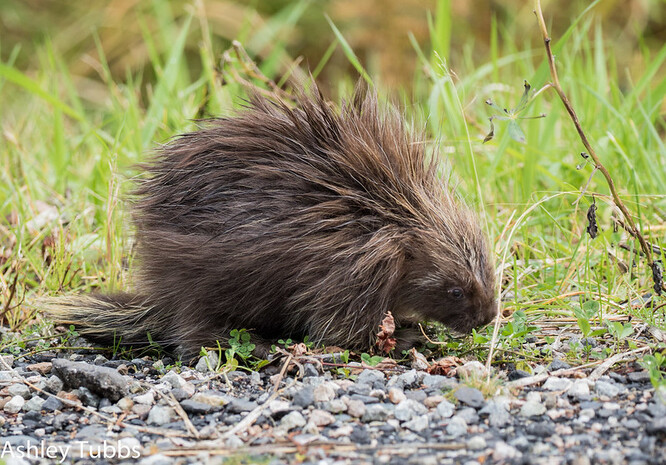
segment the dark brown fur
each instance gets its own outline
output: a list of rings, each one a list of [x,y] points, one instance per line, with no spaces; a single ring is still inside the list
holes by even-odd
[[[414,342],[414,324],[422,320],[435,320],[464,333],[495,318],[494,271],[486,242],[475,217],[457,202],[438,177],[435,163],[427,159],[422,141],[411,137],[394,110],[379,114],[376,97],[361,90],[337,112],[315,90],[315,97],[300,96],[296,109],[258,97],[237,117],[215,119],[203,130],[183,135],[164,147],[146,168],[147,176],[139,181],[134,208],[138,270],[137,295],[93,296],[68,300],[54,311],[60,321],[77,324],[84,335],[110,343],[115,334],[125,344],[145,344],[147,331],[155,342],[176,347],[181,354],[194,355],[203,347],[228,338],[230,329],[248,328],[260,341],[309,336],[315,342],[367,351],[372,348],[380,322],[390,310],[396,319],[402,349]]]

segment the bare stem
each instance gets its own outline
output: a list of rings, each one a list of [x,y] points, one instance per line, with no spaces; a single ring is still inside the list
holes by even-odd
[[[601,172],[605,178],[608,185],[614,202],[621,212],[625,219],[627,227],[626,229],[633,237],[637,238],[644,253],[647,258],[649,266],[653,267],[653,258],[652,251],[647,242],[636,225],[632,216],[620,197],[616,189],[615,184],[609,172],[603,164],[589,142],[587,137],[574,110],[572,105],[564,92],[560,84],[553,54],[551,48],[551,40],[546,26],[541,7],[541,0],[536,0],[535,14],[542,34],[547,56],[552,81],[550,84],[556,91],[572,120],[583,144],[595,164],[595,169]]]

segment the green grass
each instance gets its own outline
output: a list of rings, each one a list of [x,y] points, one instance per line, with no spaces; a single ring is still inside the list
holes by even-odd
[[[24,328],[38,313],[28,304],[40,296],[131,287],[131,231],[121,198],[137,173],[133,165],[144,159],[154,147],[176,134],[196,128],[192,120],[209,115],[227,114],[242,104],[243,89],[229,74],[219,75],[220,43],[206,26],[206,18],[175,14],[164,1],[154,1],[160,33],[170,46],[159,48],[156,35],[144,28],[143,43],[150,56],[145,68],[115,79],[95,30],[88,39],[96,41],[100,59],[92,64],[98,75],[93,79],[76,74],[47,38],[37,49],[36,66],[26,70],[14,64],[23,51],[16,45],[0,68],[0,313],[12,328]],[[517,31],[515,25],[493,22],[488,56],[475,56],[472,46],[452,53],[450,2],[441,2],[430,18],[431,47],[423,49],[413,40],[417,71],[410,87],[399,89],[382,88],[382,76],[363,76],[376,82],[379,93],[403,101],[406,118],[425,125],[433,148],[438,150],[461,196],[481,213],[500,260],[506,256],[503,287],[507,311],[523,310],[533,323],[556,321],[575,326],[575,313],[586,300],[599,302],[591,320],[599,324],[610,315],[629,314],[666,331],[662,298],[646,301],[653,283],[645,260],[637,256],[638,244],[620,232],[614,232],[607,185],[597,172],[579,202],[575,203],[593,168],[579,156],[584,147],[556,94],[550,89],[529,102],[521,116],[547,115],[543,118],[517,120],[526,138],[525,144],[514,141],[505,121],[495,121],[495,137],[484,145],[492,110],[484,102],[490,98],[502,108],[513,108],[521,98],[523,79],[538,89],[549,80],[544,52],[537,30]],[[592,8],[578,16],[562,37],[553,37],[560,79],[594,147],[613,176],[623,198],[652,244],[666,246],[666,157],[664,112],[666,47],[641,49],[636,59],[643,63],[639,75],[617,67],[612,41]],[[308,2],[296,2],[286,6],[259,30],[243,29],[242,40],[271,50],[256,60],[263,73],[279,82],[285,50],[283,31],[295,27]],[[323,57],[311,57],[311,64],[318,74],[334,53],[343,53],[361,74],[366,70],[340,30],[331,22],[330,46]],[[586,211],[595,196],[602,235],[593,240],[586,235]],[[327,92],[335,96],[349,95],[357,76],[349,76]]]

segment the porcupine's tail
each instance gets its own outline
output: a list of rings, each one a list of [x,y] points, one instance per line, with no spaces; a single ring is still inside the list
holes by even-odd
[[[168,344],[162,339],[159,326],[153,324],[157,309],[153,306],[143,297],[126,293],[106,294],[96,294],[45,299],[38,304],[57,323],[67,325],[74,325],[76,330],[80,335],[93,342],[110,347],[120,347],[146,348],[154,344],[158,344],[163,348],[168,348]]]

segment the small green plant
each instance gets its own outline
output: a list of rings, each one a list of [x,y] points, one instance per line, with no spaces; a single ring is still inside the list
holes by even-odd
[[[484,139],[484,143],[490,141],[494,136],[495,130],[493,120],[508,121],[507,130],[510,137],[517,142],[524,143],[526,140],[525,134],[518,124],[517,120],[524,119],[532,119],[545,117],[544,113],[538,116],[524,117],[519,116],[526,108],[530,100],[530,95],[531,85],[526,81],[524,81],[524,90],[520,101],[516,107],[511,109],[503,108],[494,103],[490,98],[485,102],[497,113],[489,118],[490,126],[490,131]]]
[[[341,366],[336,369],[337,374],[346,378],[350,378],[351,374],[351,369],[346,366]],[[342,364],[347,365],[349,362],[349,358],[350,354],[349,350],[345,350],[344,352],[340,354],[340,360]]]
[[[227,352],[231,351],[232,357],[235,353],[244,360],[248,359],[251,355],[256,346],[255,344],[251,342],[251,335],[244,329],[239,330],[234,329],[230,333],[231,338],[229,340],[230,347]]]
[[[651,382],[656,390],[663,391],[666,387],[666,348],[664,351],[646,355],[638,362],[649,374]]]
[[[598,302],[594,300],[589,300],[572,309],[577,320],[577,323],[584,337],[590,336],[592,332],[590,321],[597,313],[600,307]]]
[[[506,346],[513,348],[523,345],[527,336],[531,333],[538,330],[538,327],[529,324],[525,312],[522,310],[518,310],[513,313],[513,320],[506,323],[506,324],[502,329],[500,333],[501,337],[501,343]]]
[[[251,334],[245,329],[235,329],[230,332],[230,338],[227,340],[229,347],[224,349],[218,340],[216,351],[212,352],[202,347],[200,352],[200,356],[207,357],[208,368],[213,371],[220,372],[227,372],[239,369],[252,370],[259,370],[271,361],[257,358],[252,353],[257,346],[251,342]],[[224,354],[224,363],[222,358],[221,354]],[[214,362],[215,366],[210,365]]]
[[[251,342],[251,335],[244,329],[239,330],[235,329],[230,332],[230,337],[228,341],[229,347],[223,351],[218,340],[218,354],[224,352],[226,362],[222,368],[223,372],[234,371],[240,367],[238,357],[246,364],[256,346],[255,344]],[[219,363],[215,370],[220,370]]]
[[[361,359],[366,365],[371,366],[375,366],[379,364],[384,358],[385,357],[377,355],[375,356],[370,356],[370,355],[366,353],[362,353],[361,355]]]
[[[314,341],[311,341],[309,336],[306,335],[303,340],[303,344],[310,350],[314,348],[315,344]]]
[[[629,337],[634,331],[632,324],[630,322],[624,323],[616,321],[605,321],[608,331],[615,340],[616,344]]]
[[[74,339],[79,336],[79,334],[76,330],[74,325],[70,325],[66,333],[60,335],[60,344],[63,346],[67,345],[68,342],[72,339]],[[115,340],[114,342],[114,348],[115,346]]]

